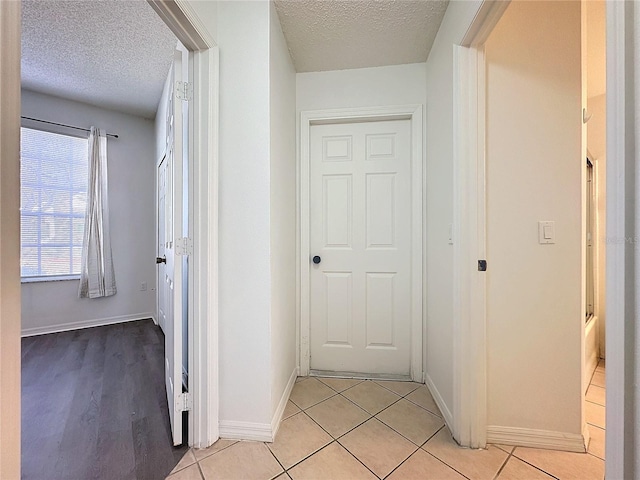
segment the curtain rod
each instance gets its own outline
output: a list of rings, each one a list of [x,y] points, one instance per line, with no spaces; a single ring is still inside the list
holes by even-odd
[[[54,125],[83,131],[88,132],[90,132],[90,129],[75,126],[59,123],[43,120],[30,117],[22,116],[21,117],[22,119]],[[114,138],[118,138],[120,137],[116,134],[112,134],[108,133],[106,135]]]

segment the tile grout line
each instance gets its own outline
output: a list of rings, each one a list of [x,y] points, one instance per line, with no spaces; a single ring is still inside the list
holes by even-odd
[[[557,480],[561,480],[559,478],[528,461],[515,455],[515,450],[519,447],[515,447],[512,453],[512,456],[519,460],[536,469],[553,478]],[[523,447],[526,448],[528,447]]]
[[[336,438],[335,442],[339,445],[350,455],[359,463],[364,466],[367,470],[371,472],[374,477],[380,479],[381,477],[374,472],[365,464],[354,454],[345,446],[339,442]]]
[[[302,414],[306,415],[309,419],[325,432],[331,439],[331,441],[314,451],[305,456],[301,459],[290,466],[291,467],[285,468],[284,466],[277,458],[272,450],[267,446],[267,447],[271,453],[282,467],[286,473],[287,472],[300,464],[314,455],[327,447],[337,440],[316,422],[303,410],[302,410],[294,415]]]
[[[468,477],[461,472],[438,457],[434,454],[430,452],[425,450],[423,445],[421,448],[423,451],[441,463],[445,465],[449,468],[450,468],[463,477],[467,479],[469,479],[469,477]],[[425,444],[426,446],[426,441]]]
[[[419,445],[413,452],[403,460],[384,477],[386,479],[389,477],[406,462],[417,452],[422,448]]]
[[[212,456],[213,455],[217,454],[242,441],[243,440],[228,439],[220,438],[209,447],[206,448],[211,448],[216,442],[222,440],[229,441],[233,442],[231,444],[224,447],[203,457],[199,460],[193,451],[194,457],[198,463],[203,460]],[[201,450],[205,450],[207,449],[203,449]]]
[[[442,421],[442,417],[415,403],[406,397],[425,385],[419,383],[417,387],[403,395],[388,388],[374,380],[365,379],[339,393],[329,385],[325,384],[319,377],[311,377],[315,378],[322,384],[334,391],[355,406],[366,413],[369,417],[346,432],[337,437],[335,437],[325,429],[308,414],[307,410],[335,397],[336,395],[326,398],[304,409],[291,400],[302,412],[334,440],[317,451],[310,454],[289,468],[293,468],[317,453],[335,441],[350,454],[360,463],[377,477],[380,478],[363,463],[338,440],[372,419],[376,420],[384,425],[416,447],[414,451],[390,472],[387,476],[389,475],[405,462],[441,430],[445,425],[442,426],[424,441],[421,445],[417,445],[410,439],[394,428],[378,418],[377,416],[397,403],[404,399],[427,413],[435,416]],[[383,388],[387,391],[399,397],[390,404],[375,414],[372,414],[354,401],[342,394],[343,393],[367,381],[371,382]],[[409,383],[418,383],[416,382],[406,382]]]
[[[276,478],[284,473],[286,474],[287,470],[284,466],[279,460],[269,446],[266,443],[268,442],[262,442],[272,456],[280,466],[283,470],[283,472],[279,473],[274,477],[271,478]],[[289,476],[288,473],[287,476]]]
[[[337,441],[338,439],[343,437],[357,428],[361,426],[372,418],[375,418],[370,413],[360,407],[356,403],[350,402],[352,403],[366,413],[369,417],[365,420],[363,422],[359,423],[344,433],[336,437],[329,432],[306,412],[306,410],[302,410],[301,413],[305,413],[305,415],[309,418],[333,439]],[[347,401],[351,401],[348,398],[344,397]]]
[[[347,448],[339,442],[339,438],[341,438],[370,420],[375,417],[361,407],[339,393],[338,394],[370,416],[364,421],[355,426],[351,429],[336,438],[311,417],[305,410],[301,410],[307,417],[332,438],[332,442],[326,445],[319,450],[313,453],[290,468],[292,468],[299,464],[303,461],[311,457],[311,456],[335,442],[353,457],[357,461],[361,464],[377,478],[381,478],[376,474]],[[355,385],[349,388],[355,387]],[[360,381],[357,385],[361,383]]]
[[[508,453],[507,457],[498,470],[493,478],[493,480],[497,480],[500,475],[506,466],[508,462],[512,457],[515,450],[515,448],[510,452]]]
[[[200,474],[201,480],[206,480],[198,459],[196,457],[196,463],[198,470]],[[195,459],[195,455],[194,453],[194,457]],[[206,456],[205,458],[207,458]]]

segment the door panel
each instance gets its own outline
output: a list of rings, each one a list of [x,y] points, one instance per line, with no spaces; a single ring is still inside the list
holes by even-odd
[[[410,374],[411,302],[410,286],[411,184],[410,121],[402,120],[312,126],[310,140],[311,157],[310,184],[310,255],[322,257],[319,264],[312,263],[310,272],[311,306],[310,329],[311,369],[332,371],[406,375]]]
[[[170,421],[174,446],[182,444],[182,404],[180,397],[182,393],[183,305],[183,269],[182,252],[178,251],[178,245],[182,237],[183,221],[183,128],[182,101],[175,97],[175,88],[170,88],[167,112],[167,145],[165,157],[159,166],[158,177],[158,256],[167,259],[165,264],[159,263],[158,280],[158,307],[161,325],[165,335],[165,380]],[[175,50],[172,80],[173,87],[182,79],[182,52]]]

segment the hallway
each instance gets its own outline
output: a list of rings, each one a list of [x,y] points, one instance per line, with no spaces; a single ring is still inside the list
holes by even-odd
[[[604,429],[591,427],[592,438],[588,454],[491,445],[485,450],[462,449],[455,444],[439,410],[425,386],[418,383],[305,377],[299,377],[291,395],[281,426],[274,443],[220,440],[208,449],[188,451],[167,480],[257,479],[297,480],[306,479],[393,479],[482,479],[516,480],[559,479],[600,480],[604,479]],[[604,426],[600,406],[595,403],[604,389],[604,367],[602,363],[594,376],[593,385],[603,390],[589,389],[587,411],[589,424]]]

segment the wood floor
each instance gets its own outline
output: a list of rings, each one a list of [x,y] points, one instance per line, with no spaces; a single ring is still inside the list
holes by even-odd
[[[22,479],[39,480],[89,480],[164,479],[187,450],[186,446],[176,448],[172,446],[164,381],[164,335],[150,319],[120,324],[25,338],[22,342]]]

